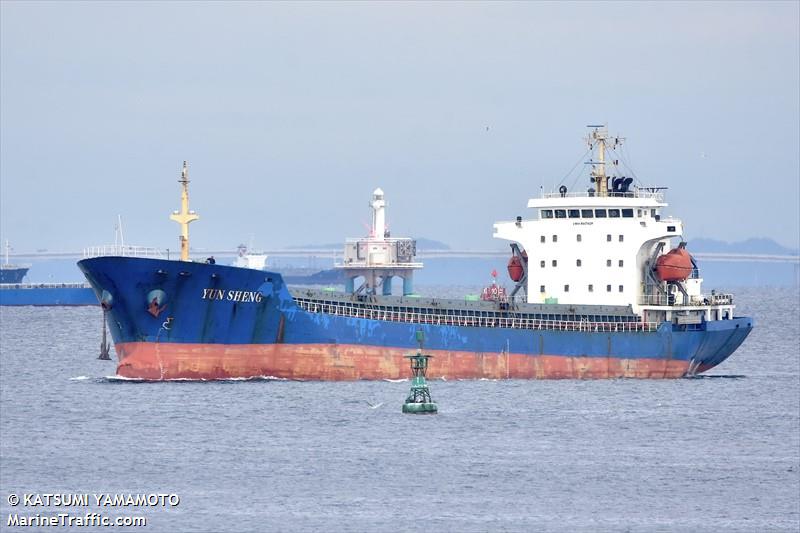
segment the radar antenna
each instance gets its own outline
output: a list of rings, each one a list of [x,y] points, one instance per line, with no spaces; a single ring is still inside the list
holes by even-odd
[[[592,165],[590,181],[596,184],[596,192],[597,196],[608,196],[608,178],[605,167],[606,163],[605,154],[608,142],[612,143],[612,148],[615,148],[624,142],[624,138],[620,137],[611,137],[608,132],[607,125],[588,125],[587,128],[594,128],[585,139],[591,151],[597,146],[597,160],[593,159],[587,163]]]

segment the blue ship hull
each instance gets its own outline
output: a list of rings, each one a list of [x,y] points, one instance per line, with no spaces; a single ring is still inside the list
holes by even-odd
[[[5,306],[71,306],[100,305],[94,291],[91,287],[78,284],[14,284],[12,285],[0,286],[0,305]]]
[[[4,267],[0,269],[0,284],[13,283],[21,283],[29,269],[28,267],[14,266],[4,266]]]
[[[680,326],[665,321],[650,331],[632,323],[604,326],[564,323],[538,327],[508,319],[503,327],[486,327],[479,322],[439,324],[431,316],[409,313],[399,320],[362,305],[363,316],[346,316],[319,306],[301,307],[288,290],[280,274],[220,265],[122,257],[103,257],[79,261],[79,265],[109,313],[109,325],[119,359],[118,373],[123,376],[147,379],[206,379],[265,376],[299,379],[394,379],[408,376],[407,363],[402,357],[416,348],[416,331],[425,332],[425,352],[433,355],[429,376],[455,378],[612,378],[616,377],[675,378],[694,371],[701,372],[720,364],[742,343],[752,329],[752,319],[744,317]]]

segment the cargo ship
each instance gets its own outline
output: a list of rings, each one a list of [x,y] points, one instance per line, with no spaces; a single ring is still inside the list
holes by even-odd
[[[328,269],[293,267],[289,266],[277,267],[270,269],[266,266],[268,255],[256,251],[244,244],[240,244],[237,248],[237,254],[232,264],[233,266],[261,270],[270,270],[281,275],[284,282],[290,285],[334,285],[344,283],[344,277],[341,270],[336,268]]]
[[[100,305],[92,286],[85,282],[76,282],[74,283],[20,283],[0,284],[0,306],[73,306]]]
[[[334,268],[326,269],[297,267],[280,267],[273,270],[282,276],[284,282],[290,285],[323,285],[327,286],[344,284],[345,280],[341,270]]]
[[[10,245],[6,240],[5,253],[5,260],[0,271],[0,306],[28,306],[99,305],[99,303],[91,286],[87,282],[75,283],[28,283],[22,282],[30,269],[30,265],[13,265],[9,263],[9,255]]]
[[[664,214],[664,188],[640,186],[621,173],[615,151],[623,140],[609,135],[605,126],[590,126],[588,142],[589,189],[569,192],[565,186],[527,201],[532,215],[494,224],[494,237],[509,241],[511,255],[507,267],[514,284],[512,291],[488,290],[480,301],[413,297],[413,270],[420,268],[413,240],[391,238],[385,230],[385,198],[380,188],[371,196],[372,222],[370,236],[346,242],[341,264],[345,279],[344,292],[289,288],[279,273],[189,261],[188,224],[199,217],[188,209],[188,170],[185,164],[179,180],[182,187],[181,210],[170,217],[181,225],[181,261],[105,256],[78,262],[106,312],[118,359],[118,375],[148,380],[248,378],[262,376],[304,380],[398,379],[408,374],[404,356],[416,348],[417,332],[424,333],[425,352],[431,354],[429,377],[539,379],[582,378],[679,378],[704,372],[721,363],[740,346],[753,328],[752,318],[736,315],[732,294],[702,291],[698,266],[682,243],[683,223]],[[402,279],[402,294],[392,295],[392,279]]]
[[[14,265],[9,262],[9,257],[10,245],[8,240],[6,240],[5,247],[5,260],[0,266],[0,284],[16,284],[21,283],[28,272],[31,265]]]
[[[0,284],[12,284],[21,283],[29,270],[29,266],[22,266],[5,263],[0,266]]]

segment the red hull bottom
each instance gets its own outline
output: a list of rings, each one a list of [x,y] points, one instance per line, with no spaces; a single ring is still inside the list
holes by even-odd
[[[304,380],[321,380],[330,381],[394,379],[409,377],[410,373],[408,360],[403,357],[410,350],[372,346],[325,344],[218,345],[214,344],[138,343],[122,343],[115,346],[120,361],[116,373],[123,377],[152,380],[187,379],[207,380],[237,378],[270,377]],[[472,352],[425,350],[427,354],[433,355],[428,372],[428,378],[467,379],[595,379],[618,378],[678,378],[683,376],[689,367],[686,361],[647,358],[625,359],[610,357],[583,357],[495,353],[477,354]]]

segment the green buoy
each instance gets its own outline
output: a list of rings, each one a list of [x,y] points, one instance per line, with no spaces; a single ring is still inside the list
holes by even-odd
[[[419,348],[416,354],[404,356],[410,359],[411,369],[413,374],[411,388],[410,392],[403,405],[402,412],[412,414],[436,414],[438,411],[437,405],[432,401],[429,389],[426,382],[426,373],[428,365],[428,360],[433,356],[427,355],[422,353],[422,348],[424,336],[421,330],[416,333]]]

